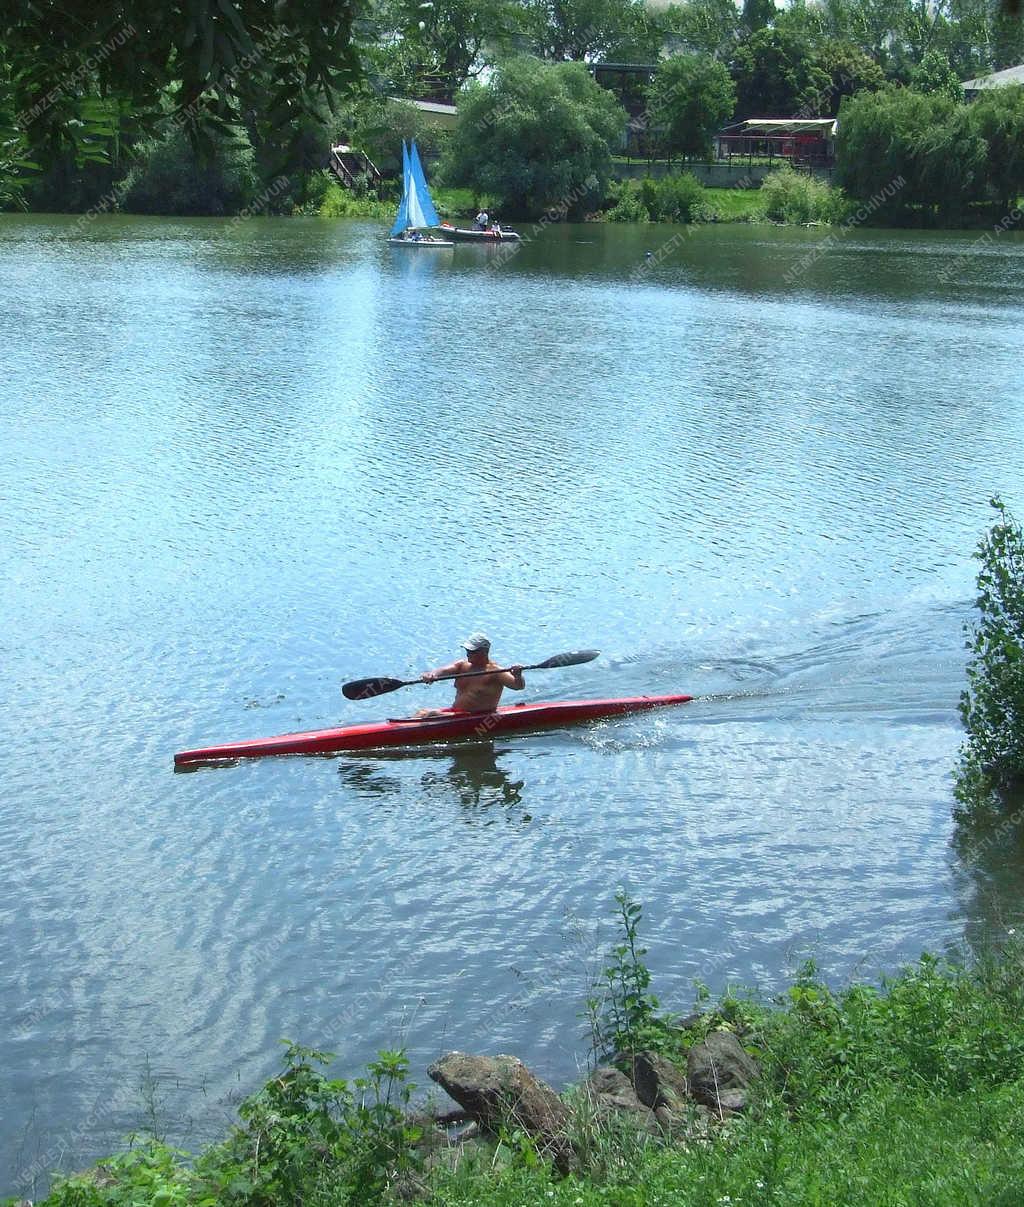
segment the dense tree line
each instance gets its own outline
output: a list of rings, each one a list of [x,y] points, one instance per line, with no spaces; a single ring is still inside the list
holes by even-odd
[[[929,214],[946,224],[960,224],[970,204],[991,201],[1001,216],[1017,213],[1016,204],[1024,189],[1024,88],[992,89],[969,106],[940,91],[926,92],[891,87],[874,94],[861,94],[844,104],[839,131],[838,180],[847,192],[860,200],[880,195],[895,180],[900,185],[886,207],[887,215]]]
[[[159,204],[157,178],[180,171],[190,175],[189,212],[227,212],[244,195],[286,177],[269,207],[286,210],[306,203],[331,141],[354,141],[389,162],[402,135],[422,134],[414,112],[387,97],[458,101],[465,115],[446,160],[452,178],[488,189],[506,143],[523,179],[513,188],[505,170],[500,197],[541,209],[574,188],[558,165],[571,145],[579,145],[576,176],[603,178],[626,121],[586,85],[584,67],[562,70],[567,63],[658,63],[651,85],[634,83],[634,119],[646,124],[660,153],[695,157],[707,151],[711,132],[733,117],[837,114],[846,99],[895,86],[958,106],[962,79],[1024,60],[1024,25],[994,0],[797,0],[780,8],[771,0],[695,0],[655,7],[638,0],[303,0],[283,6],[271,0],[221,0],[216,4],[55,0],[36,5],[0,0],[0,205],[25,200],[35,208],[77,209],[100,203]],[[985,135],[986,146],[1010,145],[1009,137],[993,126]],[[542,104],[543,132],[530,132],[534,104]],[[483,108],[503,115],[473,130]],[[910,120],[914,102],[898,110]],[[1002,197],[1006,184],[988,181]],[[964,179],[980,178],[967,164]],[[593,139],[608,143],[598,155]]]

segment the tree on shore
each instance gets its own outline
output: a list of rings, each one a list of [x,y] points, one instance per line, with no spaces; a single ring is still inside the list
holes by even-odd
[[[813,45],[805,36],[791,30],[766,27],[753,34],[738,46],[732,64],[732,72],[737,94],[736,114],[738,118],[784,116],[792,116],[800,111],[805,97],[826,94],[832,80],[815,62]]]
[[[376,76],[379,91],[414,99],[452,103],[459,90],[471,79],[479,75],[493,55],[510,46],[522,23],[521,9],[510,0],[380,0],[370,5],[365,38],[360,42],[360,52],[368,73]]]
[[[973,125],[987,145],[987,171],[990,187],[1006,213],[1010,213],[1024,190],[1024,88],[1015,87],[989,89],[969,107]]]
[[[502,212],[533,216],[555,209],[560,215],[577,214],[604,195],[611,172],[611,148],[623,135],[627,115],[612,96],[594,82],[583,63],[548,64],[525,57],[505,62],[487,85],[473,85],[460,97],[458,123],[443,165],[443,176],[451,184],[465,184],[495,199]]]
[[[989,804],[996,791],[1024,783],[1024,531],[999,498],[991,500],[998,515],[974,554],[981,564],[977,580],[977,622],[969,627],[967,645],[971,655],[967,669],[968,685],[961,698],[960,711],[966,732],[957,782],[957,796],[968,811]]]
[[[522,30],[531,51],[539,57],[552,60],[580,62],[609,57],[616,48],[631,43],[642,43],[649,40],[649,30],[658,28],[649,21],[646,6],[642,0],[524,0],[522,7]]]
[[[690,0],[689,3],[671,5],[659,15],[665,48],[670,51],[709,54],[726,63],[730,58],[740,33],[740,14],[733,0]]]
[[[662,142],[667,151],[685,156],[704,156],[710,151],[712,135],[727,121],[734,111],[736,99],[735,87],[725,66],[708,55],[686,54],[674,56],[660,64],[648,89],[649,110],[652,126],[663,129]]]
[[[884,72],[873,59],[852,44],[835,40],[827,40],[816,48],[813,55],[814,65],[827,80],[824,90],[816,93],[811,85],[801,94],[799,111],[810,116],[836,116],[843,99],[862,91],[876,91],[886,86]]]
[[[932,49],[926,52],[919,63],[910,71],[910,86],[918,91],[943,95],[954,101],[963,101],[963,92],[959,79],[950,64],[948,57],[941,51]]]
[[[925,94],[892,86],[877,93],[862,93],[845,101],[841,108],[837,148],[837,181],[854,199],[865,200],[899,183],[890,207],[895,213],[916,205],[947,220],[958,220],[968,203],[985,198],[988,180],[987,145],[972,119],[971,108],[940,94]]]

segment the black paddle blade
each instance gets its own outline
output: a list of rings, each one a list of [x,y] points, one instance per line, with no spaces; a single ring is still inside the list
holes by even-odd
[[[584,650],[559,654],[537,665],[534,669],[551,669],[579,665],[592,661],[599,656],[600,651],[594,650]]]
[[[343,695],[350,700],[364,700],[388,693],[407,685],[404,681],[392,678],[382,677],[374,677],[348,682],[342,686]]]

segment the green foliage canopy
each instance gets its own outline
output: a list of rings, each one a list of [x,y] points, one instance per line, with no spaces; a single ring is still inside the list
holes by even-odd
[[[813,45],[807,37],[788,29],[764,28],[752,34],[737,48],[732,66],[737,95],[736,116],[742,119],[756,117],[791,116],[800,112],[805,97],[827,94],[832,79],[815,63]]]
[[[170,92],[182,123],[198,144],[242,121],[245,108],[256,103],[276,127],[286,127],[321,100],[330,102],[356,78],[359,69],[351,41],[354,0],[309,0],[284,6],[269,0],[221,0],[216,4],[196,4],[186,0],[89,0],[53,0],[38,4],[1,0],[0,37],[17,124],[35,158],[48,161],[71,145],[80,161],[102,155],[101,140],[118,135],[111,106],[126,108],[142,133],[153,132],[159,119],[166,117]]]
[[[726,66],[707,55],[683,54],[667,59],[659,65],[648,91],[649,110],[652,123],[664,129],[663,140],[667,150],[687,156],[702,156],[710,150],[712,135],[733,114],[736,98],[735,88]]]
[[[899,210],[914,205],[937,210],[940,216],[955,220],[969,202],[985,197],[988,183],[987,146],[968,107],[940,94],[922,94],[910,89],[890,87],[876,93],[862,93],[845,101],[841,108],[837,150],[837,182],[854,198],[867,199],[902,179],[892,208]]]
[[[921,60],[910,72],[910,85],[918,91],[944,95],[955,101],[963,100],[963,93],[959,79],[950,64],[948,57],[942,51],[930,49],[922,56]]]
[[[560,61],[583,61],[603,58],[614,62],[613,51],[631,43],[649,43],[648,32],[652,28],[643,0],[525,0],[523,6],[523,30],[531,50],[540,57]]]
[[[844,97],[853,95],[862,90],[875,91],[885,86],[885,74],[875,61],[861,50],[849,43],[829,39],[820,44],[814,52],[814,65],[827,81],[823,91],[815,93],[812,86],[800,96],[800,111],[808,116],[835,116]]]
[[[375,74],[380,91],[407,97],[452,103],[456,93],[492,59],[507,50],[523,22],[522,10],[510,0],[380,0],[370,8],[366,39],[359,48],[368,71]]]
[[[727,62],[739,36],[740,26],[739,12],[733,0],[691,0],[691,2],[669,6],[660,17],[666,47],[672,50],[711,54]]]
[[[1017,200],[1024,192],[1024,87],[987,89],[969,108],[973,126],[987,145],[987,173],[992,191],[1006,211],[1011,211]]]
[[[583,63],[548,64],[524,56],[504,63],[487,86],[473,85],[460,97],[458,124],[442,169],[446,183],[470,185],[494,198],[502,211],[535,216],[547,210],[578,215],[587,201],[603,195],[611,172],[611,147],[619,141],[625,126],[625,113],[612,96],[594,82]]]

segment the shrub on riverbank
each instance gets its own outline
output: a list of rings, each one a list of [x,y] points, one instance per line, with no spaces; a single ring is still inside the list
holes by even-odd
[[[641,180],[627,180],[612,186],[608,198],[613,204],[606,214],[607,220],[619,222],[702,222],[718,220],[718,211],[709,198],[708,192],[692,173],[681,173],[658,178],[646,177]]]
[[[878,988],[859,984],[837,992],[822,982],[809,963],[776,1005],[729,992],[714,1006],[699,992],[700,1013],[683,1023],[657,1009],[638,936],[640,907],[620,893],[617,908],[623,933],[586,1006],[597,1053],[611,1046],[625,1058],[642,1046],[685,1064],[688,1053],[716,1033],[727,1032],[756,1054],[762,1070],[743,1113],[678,1111],[666,1131],[631,1123],[629,1114],[596,1109],[592,1098],[569,1092],[566,1136],[575,1155],[572,1174],[557,1175],[534,1138],[513,1115],[491,1140],[449,1147],[437,1130],[433,1148],[423,1147],[425,1120],[415,1121],[405,1112],[410,1090],[402,1053],[383,1053],[365,1078],[349,1083],[328,1079],[320,1069],[324,1055],[291,1046],[282,1073],[240,1107],[241,1126],[194,1161],[152,1140],[53,1190],[45,1207],[120,1207],[132,1204],[343,1207],[413,1198],[445,1206],[539,1204],[591,1205],[901,1203],[1015,1202],[1024,1177],[1024,949],[1012,942],[969,968],[926,956]]]
[[[760,190],[706,189],[692,173],[675,174],[659,178],[646,177],[641,180],[627,180],[612,186],[607,200],[612,203],[605,216],[612,222],[704,222],[768,220],[788,224],[839,222],[849,210],[849,203],[841,191],[815,178],[797,173],[787,166],[769,174]]]
[[[811,176],[797,173],[788,165],[769,174],[764,181],[760,191],[762,215],[772,221],[788,224],[820,223],[828,224],[842,219],[849,205],[840,191]]]
[[[336,218],[369,218],[391,223],[395,217],[396,205],[394,201],[380,200],[374,195],[360,195],[345,188],[337,181],[332,179],[327,182],[316,211],[321,217]]]
[[[972,654],[967,669],[968,685],[961,698],[960,710],[967,737],[961,752],[956,789],[962,821],[991,811],[1001,793],[1024,786],[1024,531],[999,498],[991,500],[998,517],[983,537],[975,555],[982,565],[977,578],[977,621],[969,628],[967,645]]]

